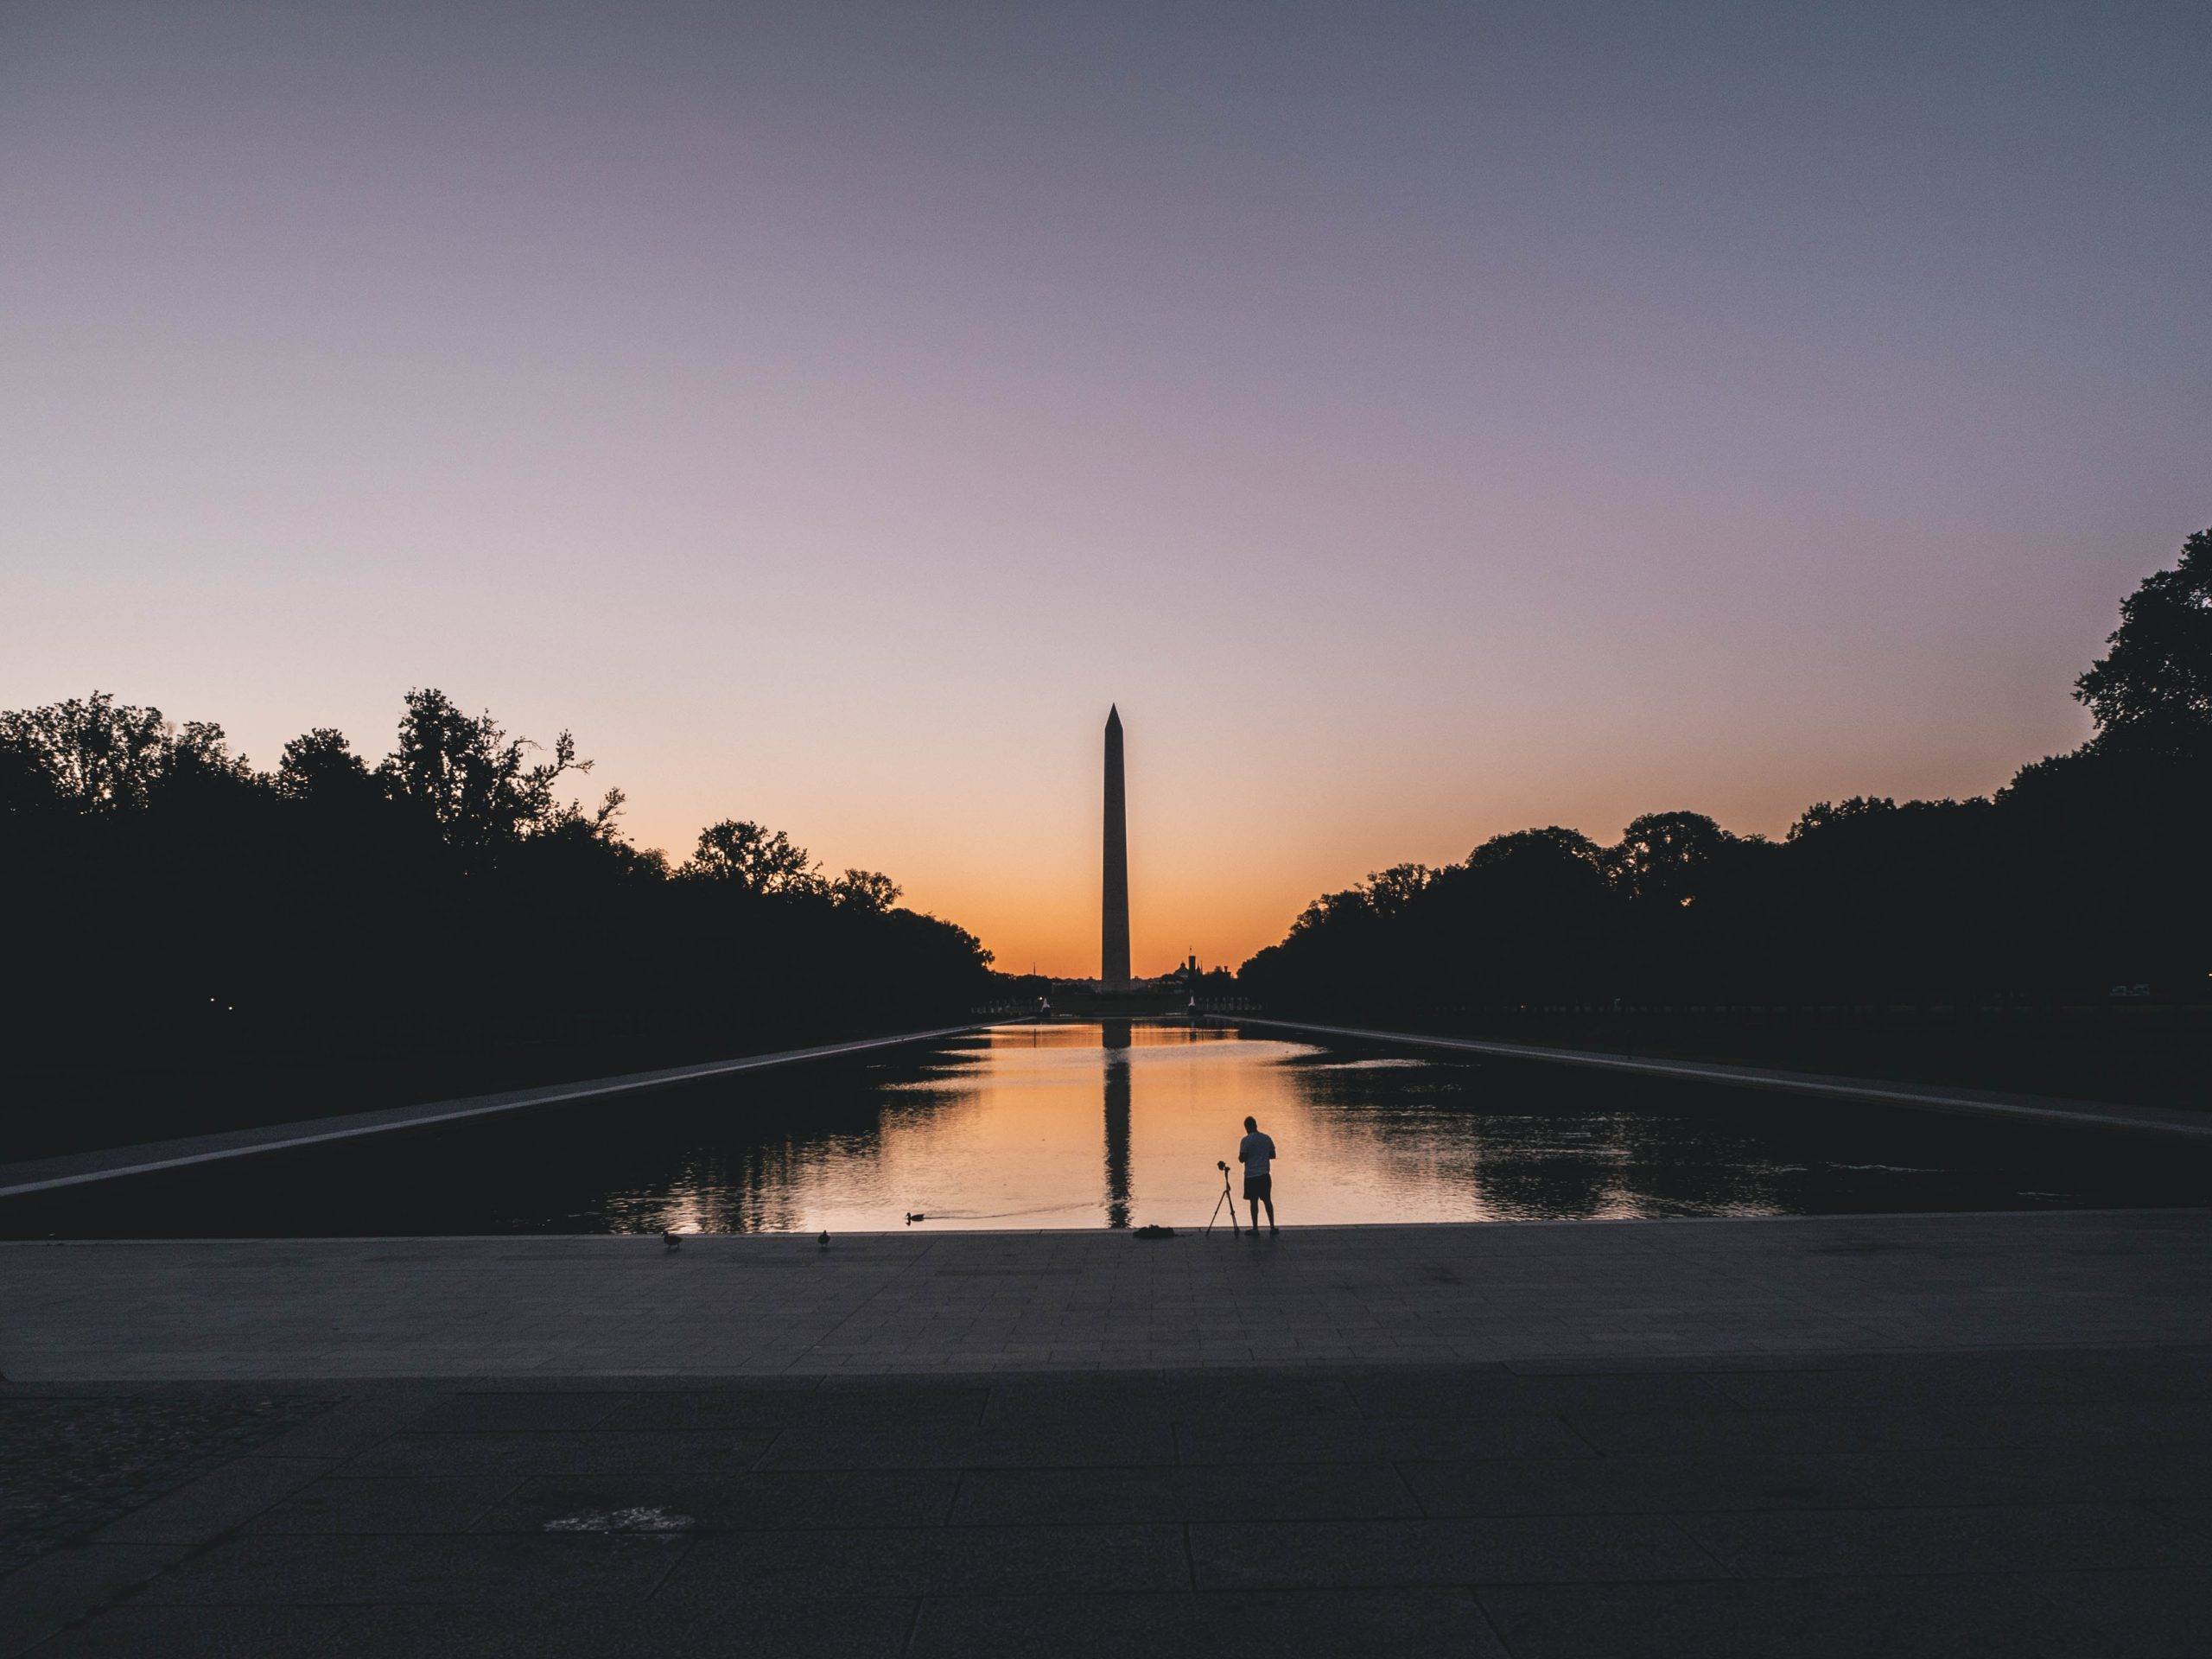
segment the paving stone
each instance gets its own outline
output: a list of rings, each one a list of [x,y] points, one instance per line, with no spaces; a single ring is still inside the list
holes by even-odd
[[[138,1508],[90,1535],[100,1542],[199,1544],[211,1541],[280,1504],[314,1478],[313,1465],[290,1459],[240,1457],[203,1473],[184,1486]]]
[[[503,1390],[447,1395],[409,1422],[409,1429],[416,1432],[548,1431],[588,1429],[599,1427],[611,1411],[639,1396],[567,1391],[537,1393]]]
[[[405,1433],[392,1435],[347,1461],[340,1471],[351,1475],[434,1476],[461,1473],[563,1474],[618,1474],[664,1471],[673,1473],[737,1472],[755,1465],[776,1438],[773,1431],[589,1431],[533,1433]]]
[[[700,1538],[661,1591],[661,1599],[707,1612],[726,1598],[763,1599],[1011,1594],[1066,1594],[1113,1591],[1186,1590],[1191,1581],[1182,1529],[1173,1526],[990,1527],[715,1535]]]
[[[258,1534],[359,1534],[459,1532],[467,1530],[518,1483],[518,1477],[504,1474],[486,1476],[415,1477],[324,1477],[248,1521],[244,1530]]]
[[[1161,1397],[1177,1421],[1234,1420],[1247,1418],[1356,1417],[1363,1408],[1344,1380],[1331,1368],[1287,1370],[1281,1365],[1262,1368],[1240,1365],[1216,1370],[1164,1374],[1160,1382]]]
[[[1863,1366],[1821,1370],[1717,1372],[1705,1379],[1708,1388],[1737,1406],[1769,1410],[1827,1410],[1846,1406],[2021,1408],[2037,1408],[2097,1399],[2107,1391],[2103,1380],[2088,1372],[2039,1366],[1984,1363],[1967,1366],[1945,1364]]]
[[[1575,1582],[1706,1576],[1717,1571],[1712,1558],[1680,1529],[1666,1521],[1638,1516],[1537,1516],[1458,1520],[1214,1523],[1189,1528],[1191,1557],[1198,1588],[1210,1591],[1277,1587],[1446,1586],[1514,1582]]]
[[[790,1425],[887,1427],[980,1423],[990,1391],[986,1383],[952,1389],[928,1387],[836,1386],[807,1390],[737,1387],[637,1396],[620,1403],[599,1427],[629,1429],[776,1428]]]
[[[1706,1456],[1669,1459],[1606,1459],[1631,1484],[1648,1471],[1658,1471],[1637,1507],[1656,1510],[1940,1508],[2073,1503],[2151,1503],[2212,1489],[2212,1454],[2201,1446],[2110,1447],[2057,1446],[2030,1448],[1972,1446],[1789,1456]],[[1686,1501],[1667,1501],[1675,1492]]]
[[[2166,1356],[2133,1355],[2121,1351],[2103,1355],[2070,1368],[2072,1374],[2082,1377],[2088,1390],[2098,1397],[2121,1397],[2147,1401],[2184,1401],[2202,1405],[2212,1403],[2212,1349],[2192,1351],[2176,1351]]]
[[[2050,1573],[2021,1581],[2017,1587],[2024,1598],[2056,1606],[2065,1618],[2092,1628],[2132,1659],[2203,1659],[2212,1645],[2212,1571],[2202,1570]]]
[[[359,1612],[347,1608],[279,1607],[262,1608],[131,1607],[111,1609],[59,1634],[35,1649],[38,1659],[321,1659]]]
[[[1541,1454],[1558,1456],[1590,1455],[1589,1447],[1559,1418],[1548,1415],[1497,1415],[1467,1418],[1321,1418],[1273,1422],[1192,1423],[1178,1421],[1174,1429],[1180,1460],[1186,1464],[1342,1463],[1421,1459],[1481,1459]]]
[[[1065,1404],[1033,1399],[1010,1407],[994,1404],[986,1409],[982,1421],[986,1428],[1022,1433],[1142,1436],[1170,1428],[1176,1417],[1163,1400],[1131,1397],[1077,1409]]]
[[[1944,1448],[1920,1451],[1783,1455],[1745,1452],[1401,1464],[1400,1474],[1431,1515],[1463,1515],[1817,1510],[2182,1501],[2212,1487],[2212,1461],[2198,1448],[2044,1448],[2027,1456],[2010,1448]]]
[[[982,1421],[996,1427],[1089,1421],[1123,1426],[1167,1421],[1172,1404],[1161,1376],[1153,1371],[1122,1372],[1104,1371],[1033,1376],[1003,1376],[989,1378],[990,1395]]]
[[[59,1543],[103,1528],[219,1468],[327,1408],[328,1401],[263,1389],[232,1389],[217,1395],[166,1389],[158,1392],[77,1390],[42,1393],[0,1386],[0,1573],[19,1567]],[[177,1542],[176,1531],[195,1536],[213,1512],[251,1500],[257,1484],[252,1477],[231,1477],[222,1489],[166,1507],[147,1531],[120,1530],[110,1542]]]
[[[657,1510],[689,1520],[690,1531],[712,1531],[869,1527],[915,1527],[944,1521],[952,1506],[958,1474],[950,1470],[767,1471],[709,1478],[669,1475],[531,1478],[515,1488],[474,1524],[479,1531],[542,1532],[551,1522],[591,1515],[613,1515],[628,1510]]]
[[[1591,1457],[1401,1463],[1397,1471],[1428,1516],[1447,1516],[1632,1514],[1807,1507],[1820,1503],[1833,1491],[1819,1460],[1734,1453],[1706,1457]]]
[[[1077,1596],[1040,1598],[933,1598],[923,1605],[909,1651],[914,1659],[967,1659],[970,1656],[1064,1655],[1065,1659],[1331,1659],[1357,1654],[1453,1655],[1464,1659],[1508,1659],[1472,1595],[1464,1592],[1416,1590],[1313,1594],[1294,1592]]]
[[[2179,1502],[2159,1502],[2155,1506],[2158,1514],[2167,1521],[2205,1536],[2212,1536],[2212,1501],[2208,1501],[2203,1495],[2212,1491],[2212,1483],[2203,1483],[2197,1485],[2188,1499]]]
[[[50,1550],[0,1579],[0,1653],[14,1654],[143,1584],[186,1555],[185,1546],[79,1543]]]
[[[690,1389],[677,1391],[639,1393],[617,1396],[597,1427],[607,1430],[661,1431],[770,1430],[804,1420],[814,1390],[745,1385],[704,1391]]]
[[[378,1608],[363,1611],[327,1650],[328,1659],[693,1659],[743,1656],[747,1659],[897,1659],[916,1621],[914,1602],[847,1599],[830,1601],[728,1602],[709,1618],[685,1610],[652,1605],[608,1608],[561,1604],[492,1612],[462,1608]]]
[[[1955,1443],[1945,1427],[1926,1412],[1909,1408],[1851,1408],[1826,1412],[1758,1411],[1612,1413],[1569,1412],[1563,1420],[1576,1436],[1599,1452],[1608,1454],[1744,1452],[1852,1452],[1876,1448],[1933,1448]]]
[[[963,1473],[951,1516],[961,1525],[1177,1522],[1185,1518],[1173,1469],[1166,1465],[1135,1468],[1064,1469],[984,1469]]]
[[[397,1392],[373,1392],[351,1395],[290,1427],[257,1449],[260,1455],[317,1463],[336,1462],[394,1433],[427,1408],[429,1403],[416,1389]]]
[[[1376,1372],[1348,1388],[1361,1408],[1369,1414],[1389,1417],[1490,1414],[1555,1414],[1567,1410],[1614,1412],[1715,1410],[1738,1405],[1705,1376],[1673,1373],[1614,1373],[1535,1377],[1519,1375],[1500,1369],[1419,1368],[1397,1376]]]
[[[1948,1578],[1867,1579],[1844,1580],[1724,1581],[1483,1587],[1477,1597],[1516,1659],[1862,1659],[1878,1654],[1888,1659],[2078,1659],[2127,1653],[2088,1627],[2039,1603],[2018,1585],[2001,1579]]]
[[[1345,1465],[1259,1463],[1243,1465],[1222,1465],[1179,1468],[1173,1476],[1182,1518],[1191,1521],[1356,1519],[1415,1516],[1419,1503],[1392,1467],[1383,1463]]]
[[[137,1602],[150,1605],[237,1604],[342,1605],[387,1603],[505,1607],[547,1601],[639,1601],[654,1591],[689,1544],[686,1537],[564,1535],[260,1535],[227,1539],[175,1567],[139,1592]]]
[[[971,1471],[963,1476],[952,1519],[960,1524],[1089,1522],[1404,1516],[1421,1512],[1412,1495],[1389,1465],[1265,1465],[1245,1467]]]
[[[1839,1510],[1683,1516],[1681,1527],[1738,1577],[1793,1577],[1922,1573],[1951,1573],[2157,1567],[2212,1567],[2212,1537],[2176,1529],[2171,1521],[2148,1508],[2087,1505]]]
[[[2015,1404],[1974,1406],[1955,1402],[1925,1408],[1925,1415],[1951,1444],[2023,1447],[2090,1444],[2139,1444],[2147,1442],[2212,1445],[2212,1413],[2195,1402],[2178,1401],[2149,1402],[2115,1397],[2094,1401],[2074,1401],[2030,1407]]]
[[[1167,1425],[1140,1427],[1082,1426],[1065,1427],[927,1425],[886,1427],[831,1427],[810,1425],[782,1431],[760,1462],[764,1469],[848,1469],[1129,1466],[1173,1464],[1175,1441]]]
[[[820,1424],[884,1426],[945,1423],[979,1424],[992,1391],[989,1381],[963,1378],[943,1380],[906,1379],[888,1385],[880,1379],[830,1378],[806,1398],[804,1421]]]

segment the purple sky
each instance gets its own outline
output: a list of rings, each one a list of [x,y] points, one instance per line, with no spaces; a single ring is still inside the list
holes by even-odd
[[[1452,860],[1492,832],[1559,821],[1609,840],[1636,810],[1688,807],[1772,833],[1816,798],[1984,791],[2086,729],[2068,694],[2130,587],[2212,517],[2212,7],[2177,5],[803,7],[66,4],[0,10],[0,707],[102,689],[225,725],[261,761],[305,726],[336,723],[381,753],[407,687],[434,683],[539,737],[565,723],[630,796],[636,837],[681,851],[711,817],[757,817],[978,931],[1006,966],[1095,972],[1098,727],[1111,700],[1128,721],[1136,966],[1241,958],[1319,891],[1399,859]]]

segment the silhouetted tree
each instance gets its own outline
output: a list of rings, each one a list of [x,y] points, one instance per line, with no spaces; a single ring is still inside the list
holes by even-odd
[[[2212,739],[2212,529],[2188,537],[2176,567],[2152,574],[2121,604],[2121,625],[2108,639],[2109,651],[2076,680],[2075,695],[2089,709],[2101,736],[2131,735],[2200,753]]]
[[[794,845],[782,830],[771,832],[753,822],[725,819],[702,830],[694,855],[678,872],[687,879],[724,885],[749,894],[811,894],[826,891],[815,862],[804,849]]]
[[[1781,844],[1731,834],[1706,815],[1681,810],[1638,816],[1609,849],[1557,826],[1497,836],[1440,871],[1402,865],[1307,906],[1281,943],[1257,952],[1240,971],[1243,988],[1281,1007],[1341,1012],[1627,1004],[1944,1003],[1963,1009],[1985,995],[2047,1007],[2058,996],[2097,996],[2110,980],[2157,981],[2184,995],[2202,994],[2205,938],[2212,936],[2212,868],[2202,853],[2212,823],[2212,531],[2189,537],[2177,566],[2149,577],[2126,601],[2108,651],[2076,683],[2098,730],[2079,750],[2025,766],[1993,799],[1903,803],[1863,797],[1808,807]]]
[[[289,741],[283,747],[275,782],[276,791],[291,800],[323,801],[357,807],[378,791],[379,784],[365,762],[353,753],[343,733],[330,728],[317,728]]]
[[[632,846],[620,831],[622,792],[608,789],[595,806],[564,797],[563,781],[590,770],[566,731],[544,750],[429,688],[408,693],[393,753],[372,766],[327,727],[294,738],[266,775],[232,752],[219,726],[168,719],[105,694],[0,715],[0,906],[41,969],[32,987],[6,1005],[8,1052],[16,1065],[83,1065],[262,1052],[319,1052],[366,1043],[399,1051],[651,1027],[734,1042],[951,1015],[989,994],[988,954],[963,929],[899,907],[899,889],[887,875],[855,868],[829,882],[785,835],[734,818],[709,828],[678,880],[662,854]]]
[[[1605,882],[1604,854],[1587,836],[1554,826],[1498,836],[1476,847],[1464,864],[1440,873],[1438,931],[1471,947],[1456,953],[1438,982],[1446,999],[1453,1004],[1580,1001],[1604,985],[1607,924],[1618,902]]]
[[[884,874],[849,868],[830,885],[830,897],[840,906],[868,912],[882,912],[893,908],[903,890]]]
[[[1733,838],[1711,817],[1694,812],[1679,810],[1643,815],[1630,822],[1619,842],[1603,854],[1600,864],[1624,899],[1636,906],[1678,906],[1694,901]]]
[[[84,812],[144,807],[161,777],[177,764],[181,748],[200,752],[222,747],[219,728],[189,727],[183,741],[158,709],[118,704],[111,694],[95,692],[91,696],[34,709],[0,713],[0,748],[10,753],[16,768],[48,798]]]
[[[451,846],[486,850],[553,826],[559,810],[555,791],[559,779],[569,773],[589,773],[594,762],[578,759],[574,737],[565,728],[557,734],[549,760],[531,765],[526,756],[537,745],[507,736],[488,713],[467,716],[441,691],[432,689],[408,692],[396,749],[379,771],[392,797],[428,815]],[[607,803],[606,817],[611,818],[620,798]]]

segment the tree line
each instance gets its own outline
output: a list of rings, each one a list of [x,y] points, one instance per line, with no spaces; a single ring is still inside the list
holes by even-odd
[[[336,729],[316,728],[291,740],[270,771],[234,753],[221,727],[94,695],[0,715],[0,890],[23,981],[9,1001],[8,1066],[70,1066],[274,1052],[420,1047],[689,1031],[773,1048],[807,1036],[957,1014],[989,989],[988,953],[963,929],[899,906],[900,888],[883,874],[852,868],[830,876],[784,833],[733,818],[708,826],[682,863],[631,843],[619,826],[624,796],[610,788],[588,806],[569,793],[593,768],[567,730],[542,747],[426,688],[408,693],[391,752],[372,763]]]
[[[2108,999],[2114,986],[2178,1002],[2202,999],[2212,969],[2212,530],[2188,537],[2177,566],[2151,575],[2122,603],[2120,625],[2074,690],[2094,719],[2094,735],[2075,751],[2029,764],[1993,797],[1929,801],[1860,798],[1809,806],[1781,841],[1729,832],[1707,815],[1679,810],[1638,816],[1611,846],[1557,825],[1496,836],[1455,865],[1400,864],[1308,905],[1281,942],[1257,952],[1239,971],[1243,988],[1280,1010],[1446,1016],[1484,1010],[1865,1005],[1954,1008]]]

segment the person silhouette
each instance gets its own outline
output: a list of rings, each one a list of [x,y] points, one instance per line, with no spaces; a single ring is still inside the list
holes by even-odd
[[[1253,1236],[1257,1236],[1259,1208],[1264,1204],[1268,1217],[1270,1235],[1279,1234],[1272,1198],[1270,1165],[1277,1152],[1270,1137],[1259,1131],[1255,1117],[1248,1116],[1243,1120],[1246,1131],[1236,1154],[1244,1169],[1244,1197],[1251,1209]]]

